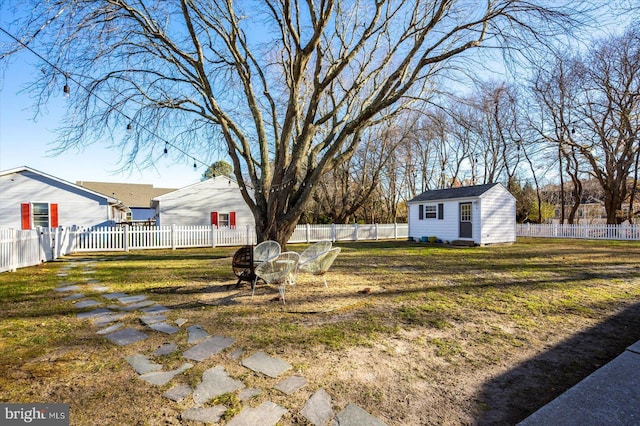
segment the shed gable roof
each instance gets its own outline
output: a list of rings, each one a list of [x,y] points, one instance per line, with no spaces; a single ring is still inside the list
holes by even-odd
[[[462,198],[467,198],[478,197],[497,185],[501,185],[498,183],[492,183],[488,184],[478,185],[473,186],[450,188],[426,191],[410,200],[409,202],[418,202],[429,201],[444,200]]]

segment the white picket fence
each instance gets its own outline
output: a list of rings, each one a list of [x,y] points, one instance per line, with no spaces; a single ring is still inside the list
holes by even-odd
[[[126,251],[143,249],[184,248],[253,245],[257,242],[255,229],[251,226],[234,229],[217,229],[212,226],[173,226],[159,227],[130,226],[81,228],[75,227],[30,230],[25,231],[5,228],[0,228],[0,272],[10,271],[52,260],[64,255],[77,252]],[[408,224],[361,224],[341,225],[331,224],[329,225],[298,225],[290,238],[289,243],[310,243],[321,240],[342,241],[358,241],[408,238]],[[557,224],[517,224],[516,235],[522,237],[640,240],[640,225],[629,225],[581,224],[577,225]]]
[[[518,224],[516,228],[516,235],[520,237],[564,238],[587,239],[622,240],[640,240],[640,224],[623,224],[619,225],[599,224]]]
[[[23,267],[36,265],[70,253],[83,252],[118,251],[169,248],[174,249],[183,248],[252,245],[257,241],[255,229],[250,226],[233,229],[218,229],[214,226],[179,226],[174,225],[165,227],[128,226],[80,228],[76,227],[45,229],[23,231],[11,229],[0,229],[0,272],[10,271]],[[408,224],[331,225],[298,225],[290,239],[289,243],[309,243],[322,240],[345,241],[374,240],[408,238]]]

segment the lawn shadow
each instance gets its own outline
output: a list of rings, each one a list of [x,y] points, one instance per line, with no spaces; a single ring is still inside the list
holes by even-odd
[[[640,339],[640,303],[635,303],[597,325],[579,333],[505,372],[484,384],[477,398],[483,408],[483,412],[476,421],[475,425],[491,425],[516,424],[524,419],[599,368],[619,355],[628,347]]]

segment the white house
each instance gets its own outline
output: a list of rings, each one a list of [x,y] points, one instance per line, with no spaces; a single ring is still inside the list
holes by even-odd
[[[189,226],[196,225],[215,225],[219,228],[232,228],[255,224],[254,218],[240,191],[238,184],[231,178],[224,176],[217,176],[154,198],[150,201],[156,212],[157,226],[174,225]]]
[[[516,199],[501,183],[489,184],[427,191],[415,197],[408,202],[409,216],[409,237],[415,240],[431,237],[450,242],[459,240],[480,245],[516,242]]]
[[[17,229],[33,229],[37,227],[80,226],[112,225],[126,220],[129,209],[117,199],[82,187],[28,167],[23,166],[13,169],[0,171],[0,227],[7,227]]]

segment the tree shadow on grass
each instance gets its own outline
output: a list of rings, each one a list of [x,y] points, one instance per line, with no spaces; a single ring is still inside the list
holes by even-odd
[[[628,347],[640,339],[640,303],[636,303],[595,326],[568,339],[554,346],[485,383],[477,398],[483,410],[476,422],[477,425],[492,425],[515,424],[521,421],[596,370],[619,355]]]

